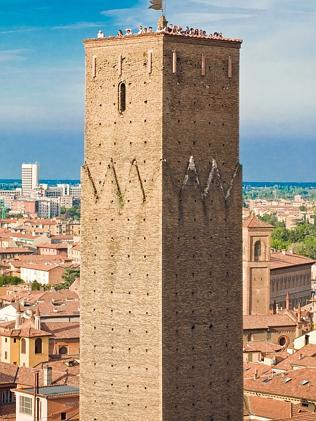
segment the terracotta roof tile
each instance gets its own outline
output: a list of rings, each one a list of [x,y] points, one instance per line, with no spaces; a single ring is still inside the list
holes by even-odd
[[[316,261],[312,259],[292,253],[275,252],[271,252],[271,259],[270,268],[271,270],[276,269],[301,265],[312,265],[316,263]]]
[[[80,325],[79,323],[69,322],[47,322],[41,324],[42,329],[43,329],[48,332],[50,332],[53,337],[59,339],[79,339],[80,335]]]
[[[39,330],[35,328],[31,319],[28,319],[23,322],[20,328],[16,329],[15,326],[15,321],[6,322],[4,323],[0,323],[0,335],[10,337],[26,337],[24,338],[38,337],[53,336],[49,331],[42,330],[44,329]]]
[[[273,314],[269,315],[247,315],[243,316],[243,330],[260,329],[267,329],[268,327],[289,326],[296,326],[297,322],[296,322],[287,314]]]
[[[293,405],[289,402],[282,401],[269,398],[259,397],[258,396],[246,395],[245,398],[245,404],[248,410],[249,415],[270,419],[274,419],[278,417],[291,417],[292,413],[291,407]]]
[[[245,352],[256,352],[269,353],[273,353],[283,349],[283,347],[275,344],[262,341],[251,341],[253,342],[248,342],[244,345],[243,350]]]
[[[250,214],[243,222],[243,227],[250,228],[262,228],[272,230],[274,227],[271,225],[266,223],[258,218],[253,214]]]
[[[293,354],[288,356],[288,358],[287,358],[275,366],[275,369],[287,371],[292,369],[293,365],[297,364],[303,366],[312,366],[312,364],[316,364],[316,345],[312,344],[308,344]],[[311,359],[312,357],[313,361]]]
[[[257,392],[263,394],[281,396],[291,398],[295,398],[309,400],[316,400],[316,369],[312,368],[303,368],[301,369],[288,371],[286,375],[282,375],[278,374],[261,376],[257,379],[253,378],[244,378],[244,389],[247,391]]]

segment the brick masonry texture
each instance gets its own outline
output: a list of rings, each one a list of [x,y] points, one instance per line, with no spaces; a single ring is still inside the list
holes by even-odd
[[[81,344],[81,421],[126,420],[180,420],[242,420],[242,364],[241,171],[239,167],[239,43],[156,34],[140,36],[86,41],[86,116],[85,161],[82,171],[83,192],[82,227]],[[118,85],[123,81],[126,85],[126,111],[120,114],[118,106]],[[206,60],[206,75],[201,75],[202,54]],[[232,78],[228,77],[230,61],[232,65]],[[229,190],[230,194],[225,200],[223,193]],[[172,73],[176,56],[176,73]]]

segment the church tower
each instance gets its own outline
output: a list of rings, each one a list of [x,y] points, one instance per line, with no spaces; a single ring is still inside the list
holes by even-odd
[[[242,278],[241,171],[239,163],[239,59],[240,41],[216,37],[194,37],[161,33],[147,34],[87,40],[85,44],[86,56],[86,108],[85,161],[82,171],[83,195],[82,224],[81,339],[81,420],[86,421],[123,420],[127,421],[224,420],[242,420]]]
[[[270,243],[273,226],[266,223],[260,220],[252,213],[243,223],[243,307],[244,315],[264,315],[269,314],[270,310]]]

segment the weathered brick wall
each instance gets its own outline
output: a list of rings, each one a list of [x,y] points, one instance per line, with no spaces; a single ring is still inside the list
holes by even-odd
[[[87,110],[85,154],[87,166],[83,170],[83,258],[81,354],[81,419],[85,421],[96,420],[158,420],[161,412],[161,366],[160,362],[161,314],[161,172],[162,60],[162,38],[152,37],[145,42],[140,38],[87,43]],[[118,85],[119,81],[125,81],[127,90],[127,108],[122,116],[118,111]],[[153,50],[153,69],[150,75],[146,65],[148,50]],[[92,56],[96,56],[96,78],[92,77]],[[99,193],[96,202],[89,171]],[[119,55],[122,55],[122,76],[119,75]],[[147,197],[144,202],[143,189]]]
[[[238,165],[238,119],[239,44],[191,39],[183,42],[164,35],[153,35],[120,39],[86,41],[87,75],[85,163],[83,170],[81,321],[81,417],[82,421],[99,420],[240,420],[242,407],[241,300],[241,174]],[[190,157],[194,157],[201,187],[205,187],[210,173],[214,177],[203,200],[193,170],[188,171],[186,187],[182,188]],[[125,80],[127,91],[127,109],[122,115],[118,112],[118,83]],[[206,55],[206,75],[201,77],[201,53]],[[172,73],[174,49],[178,54],[177,74]],[[230,190],[230,197],[224,200],[221,183],[224,191]],[[216,159],[221,176],[220,180],[212,159]],[[230,60],[232,64],[232,77],[227,77]],[[152,54],[152,70],[147,62]]]
[[[242,361],[241,349],[242,337],[241,244],[241,172],[235,172],[239,162],[239,48],[230,48],[230,44],[213,43],[206,40],[166,37],[164,47],[164,95],[163,154],[165,161],[163,183],[163,278],[162,282],[163,348],[163,419],[168,420],[242,420],[242,383],[241,379]],[[207,193],[205,187],[214,167],[214,158],[222,178],[215,171]],[[232,183],[231,195],[225,201],[220,183],[226,193]],[[191,155],[194,159],[196,170],[187,170]],[[177,72],[173,73],[174,53],[177,58]],[[201,75],[202,60],[205,56],[205,76]],[[232,64],[232,78],[228,74],[229,60]]]

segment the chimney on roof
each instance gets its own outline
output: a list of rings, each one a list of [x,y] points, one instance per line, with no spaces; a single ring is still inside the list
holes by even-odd
[[[52,383],[52,367],[51,367],[47,365],[43,368],[43,380],[44,386],[50,386]]]
[[[297,319],[299,323],[301,320],[301,306],[300,302],[299,302],[297,314]]]
[[[254,376],[254,380],[258,379],[259,377],[258,373],[258,369],[255,369]]]
[[[16,312],[15,325],[15,329],[19,329],[21,327],[22,321],[22,314],[23,314],[20,302],[17,303]]]
[[[273,308],[272,308],[274,316],[277,312],[277,307],[276,300],[274,300],[273,304]]]
[[[299,355],[299,360],[302,360],[303,358],[303,354],[301,352]]]
[[[40,330],[41,330],[41,319],[40,315],[39,306],[37,306],[34,318],[34,323],[35,329]]]

